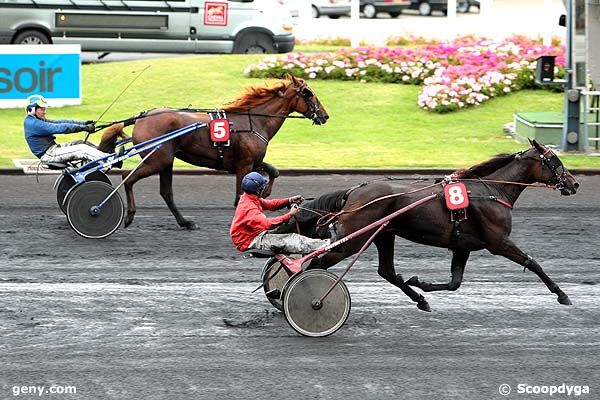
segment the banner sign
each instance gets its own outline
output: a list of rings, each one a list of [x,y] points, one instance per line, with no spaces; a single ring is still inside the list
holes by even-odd
[[[228,22],[228,3],[222,2],[205,2],[204,15],[204,25],[223,26],[227,26]]]
[[[49,106],[76,105],[81,103],[81,52],[80,45],[0,45],[0,108],[7,108],[24,107],[27,97],[33,94],[40,94],[47,99]]]

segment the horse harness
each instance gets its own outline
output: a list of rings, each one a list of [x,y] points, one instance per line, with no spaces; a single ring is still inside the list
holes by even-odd
[[[230,141],[229,136],[230,132],[227,132],[227,141],[214,141],[211,132],[211,140],[217,152],[217,161],[216,170],[224,170],[224,148],[230,147]],[[227,120],[227,117],[225,111],[220,110],[216,110],[211,112],[208,112],[211,122],[218,120]],[[229,122],[227,126],[229,128]]]
[[[488,196],[471,196],[471,192],[454,176],[450,175],[441,180],[440,183],[444,190],[444,197],[446,201],[446,205],[450,213],[450,221],[453,225],[450,241],[448,248],[454,251],[458,246],[458,242],[461,235],[461,222],[466,221],[467,217],[466,211],[469,204],[469,199],[489,199],[512,209],[513,207],[510,203],[491,194]],[[484,180],[480,180],[490,191],[492,191]],[[452,201],[458,199],[462,201]],[[453,192],[453,187],[456,188]]]

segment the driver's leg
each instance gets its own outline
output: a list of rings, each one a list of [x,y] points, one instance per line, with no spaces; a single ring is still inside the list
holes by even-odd
[[[330,244],[330,240],[313,239],[305,236],[293,233],[289,234],[281,234],[265,233],[257,237],[250,246],[250,248],[269,250],[286,254],[307,254],[320,248]]]
[[[67,145],[55,146],[51,148],[42,156],[41,161],[45,163],[50,162],[58,163],[79,160],[92,161],[109,155],[85,144],[65,144]]]

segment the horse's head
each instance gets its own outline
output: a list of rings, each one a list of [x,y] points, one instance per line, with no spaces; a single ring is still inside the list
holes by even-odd
[[[534,177],[536,181],[551,185],[555,185],[562,195],[567,195],[576,194],[579,184],[571,173],[567,169],[555,153],[549,148],[535,140],[528,139],[532,148],[523,153],[521,157],[530,156],[541,161],[534,170]]]
[[[292,110],[298,112],[313,121],[313,123],[318,125],[325,124],[329,118],[329,115],[319,100],[311,89],[310,89],[305,81],[292,75],[289,75],[291,82],[287,90],[293,90],[295,93],[295,101],[292,102]]]

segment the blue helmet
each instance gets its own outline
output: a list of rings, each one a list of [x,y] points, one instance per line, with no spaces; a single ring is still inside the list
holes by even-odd
[[[27,113],[31,112],[33,110],[31,109],[36,109],[40,107],[45,108],[47,107],[47,102],[45,98],[41,95],[37,94],[33,94],[35,95],[32,95],[27,98],[26,109]]]
[[[245,175],[242,181],[241,185],[242,191],[253,194],[260,195],[263,190],[270,181],[258,172],[252,172],[246,175]]]

